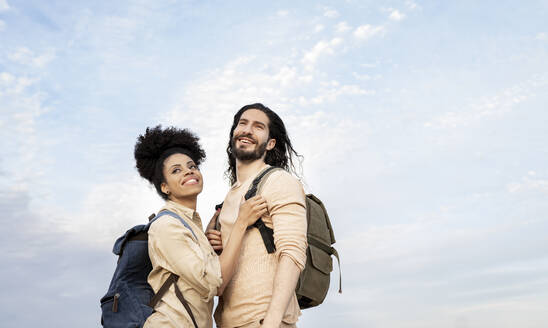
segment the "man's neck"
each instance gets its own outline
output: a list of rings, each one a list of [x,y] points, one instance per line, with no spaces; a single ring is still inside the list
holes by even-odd
[[[242,182],[246,181],[248,179],[252,176],[256,175],[262,168],[266,166],[266,163],[264,162],[264,158],[262,158],[251,162],[243,161],[236,160],[236,173],[237,181]]]

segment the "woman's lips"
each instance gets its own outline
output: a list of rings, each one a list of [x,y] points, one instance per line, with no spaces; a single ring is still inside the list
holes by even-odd
[[[191,185],[198,184],[198,179],[196,178],[190,178],[183,181],[183,185]]]

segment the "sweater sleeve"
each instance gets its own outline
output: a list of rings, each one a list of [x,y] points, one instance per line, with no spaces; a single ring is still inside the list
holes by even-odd
[[[270,216],[272,221],[274,233],[274,241],[278,257],[287,256],[303,271],[306,261],[306,250],[307,244],[306,235],[307,231],[305,194],[301,184],[295,177],[284,171],[278,171],[272,173],[264,185],[261,193],[266,199]]]
[[[155,259],[159,265],[169,271],[179,275],[182,280],[198,292],[204,300],[210,300],[217,293],[217,289],[221,284],[220,264],[216,255],[212,250],[206,250],[201,248],[191,231],[180,223],[178,219],[168,216],[164,216],[152,224],[149,230],[149,249],[152,248],[152,253],[156,254]]]

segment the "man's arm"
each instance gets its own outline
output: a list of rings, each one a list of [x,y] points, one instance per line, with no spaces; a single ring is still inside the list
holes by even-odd
[[[278,328],[280,325],[290,300],[294,294],[296,285],[301,271],[292,259],[286,256],[281,256],[275,275],[273,292],[271,301],[264,319],[262,327],[272,327]]]
[[[281,171],[272,173],[272,178],[267,180],[263,188],[263,193],[269,205],[269,211],[272,221],[274,233],[274,240],[278,256],[278,265],[274,277],[272,296],[263,323],[263,327],[279,327],[283,319],[291,300],[295,294],[295,289],[300,273],[306,262],[306,230],[307,226],[306,219],[306,207],[305,194],[299,181],[286,172]]]

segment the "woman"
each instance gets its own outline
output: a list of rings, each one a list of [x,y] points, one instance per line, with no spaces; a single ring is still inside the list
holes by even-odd
[[[266,212],[266,202],[259,196],[250,199],[241,205],[235,227],[221,255],[217,255],[203,232],[201,220],[196,210],[197,197],[203,187],[203,180],[199,168],[200,163],[205,159],[205,154],[198,142],[198,138],[186,129],[182,130],[172,127],[165,129],[158,126],[147,129],[144,135],[139,136],[135,149],[136,166],[141,176],[153,184],[159,194],[166,202],[162,209],[175,213],[185,221],[192,230],[188,229],[179,219],[172,215],[161,216],[152,223],[148,232],[148,249],[153,268],[148,278],[149,283],[156,293],[172,273],[180,277],[170,288],[155,307],[155,311],[147,320],[144,327],[193,327],[194,325],[189,314],[177,296],[176,287],[181,291],[192,312],[198,327],[212,327],[212,318],[213,296],[222,294],[233,273],[235,262],[239,255],[241,242],[247,228]]]

